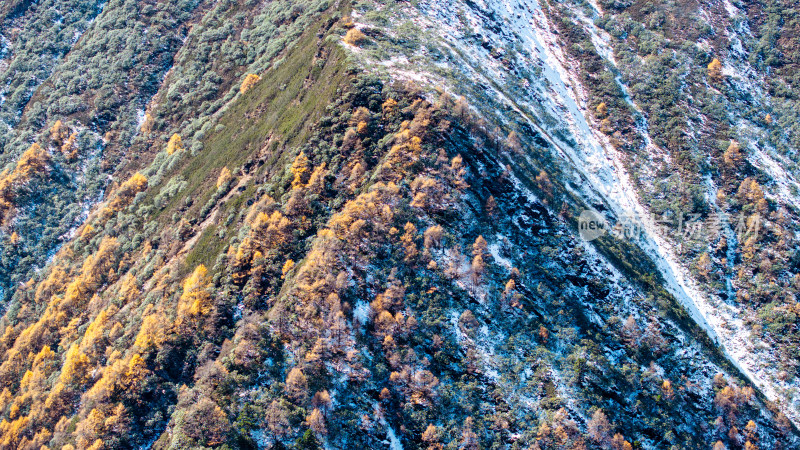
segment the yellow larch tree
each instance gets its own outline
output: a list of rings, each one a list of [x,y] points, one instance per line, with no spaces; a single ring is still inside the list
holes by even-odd
[[[205,265],[201,264],[195,268],[190,276],[185,279],[183,283],[183,292],[180,298],[178,310],[179,320],[183,318],[198,318],[208,315],[211,311],[213,306],[211,296],[208,290],[210,283],[207,270]]]
[[[425,230],[424,235],[424,244],[425,248],[429,250],[433,248],[438,248],[441,244],[442,239],[444,234],[444,229],[439,225],[434,225]]]
[[[81,352],[77,344],[72,345],[66,353],[65,359],[59,380],[60,381],[66,384],[80,384],[84,382],[85,378],[88,374],[88,369],[90,362],[87,356]]]
[[[346,34],[344,38],[344,42],[352,46],[356,46],[362,43],[366,39],[366,35],[357,28],[351,28]]]
[[[282,274],[281,279],[285,278],[288,272],[290,272],[295,265],[294,261],[292,259],[288,259],[285,263],[282,268]]]
[[[232,177],[231,171],[226,167],[222,168],[216,182],[217,189],[219,189],[226,185],[230,181]]]
[[[734,140],[732,140],[726,150],[723,154],[723,163],[726,167],[726,168],[734,170],[739,168],[739,165],[742,163],[743,157],[740,146],[738,142]]]
[[[721,81],[723,77],[722,69],[722,65],[719,59],[715,58],[711,61],[707,67],[708,76],[714,81],[717,82]]]
[[[311,166],[308,158],[302,150],[292,163],[291,171],[294,176],[292,183],[292,188],[303,187],[310,177]]]
[[[286,390],[290,397],[298,401],[304,401],[308,395],[308,383],[307,378],[299,367],[294,367],[287,376],[286,381]]]
[[[168,155],[172,155],[177,151],[184,149],[181,137],[176,133],[171,136],[172,137],[168,140],[166,151]]]
[[[144,191],[147,187],[148,183],[147,177],[137,171],[134,175],[120,185],[115,194],[109,202],[105,213],[108,214],[118,211],[129,204],[133,199],[137,193]]]
[[[154,120],[151,114],[147,113],[146,112],[140,128],[140,132],[147,134],[151,132],[153,126]]]
[[[160,313],[153,313],[144,318],[139,332],[136,337],[133,347],[142,352],[146,352],[153,348],[159,348],[166,339],[166,326],[167,320],[164,314]]]
[[[318,435],[323,435],[327,434],[327,430],[325,424],[325,419],[322,413],[319,408],[314,408],[312,412],[311,412],[306,419],[306,422],[310,429],[314,431]]]
[[[21,182],[29,180],[33,175],[44,171],[50,159],[49,154],[37,143],[33,143],[21,156],[14,171],[15,178],[15,182]]]
[[[405,253],[405,260],[408,262],[413,262],[419,254],[419,252],[415,241],[417,237],[417,228],[411,223],[408,221],[404,227],[404,234],[400,237]]]
[[[242,83],[240,87],[240,93],[243,94],[252,88],[257,82],[261,80],[261,78],[259,75],[250,73],[245,78]]]
[[[67,136],[68,130],[64,125],[61,120],[57,120],[50,129],[50,135],[51,139],[59,145],[63,139]]]

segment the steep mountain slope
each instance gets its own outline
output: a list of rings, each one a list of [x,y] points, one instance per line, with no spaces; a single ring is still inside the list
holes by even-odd
[[[7,304],[0,324],[0,447],[13,448],[710,448],[797,448],[795,245],[793,138],[790,44],[793,10],[753,4],[534,2],[282,2],[116,2],[84,4],[66,19],[58,16],[75,2],[14,2],[2,6],[3,79],[21,93],[2,106],[9,133],[3,136],[3,283]],[[588,241],[580,228],[586,209],[605,217],[616,230]],[[38,25],[76,37],[56,49],[30,40]],[[721,220],[715,228],[697,226],[723,213],[742,218],[744,228]],[[21,76],[28,62],[35,77]]]
[[[598,195],[609,216],[654,259],[670,291],[729,354],[729,359],[773,400],[787,404],[789,415],[797,420],[797,404],[794,359],[795,277],[792,223],[795,218],[792,166],[783,169],[778,161],[789,161],[779,153],[791,154],[791,133],[770,132],[773,115],[792,125],[791,112],[775,111],[787,102],[785,95],[764,93],[761,63],[742,49],[743,43],[760,46],[741,25],[709,21],[702,16],[739,18],[743,12],[731,4],[638,6],[627,8],[611,3],[605,13],[600,6],[525,3],[443,4],[432,2],[422,5],[420,21],[434,43],[440,35],[447,43],[436,52],[424,51],[389,59],[393,63],[411,60],[407,72],[423,58],[447,69],[424,73],[439,84],[450,82],[453,91],[470,93],[499,123],[525,123],[532,115],[536,132],[568,138],[550,141],[567,164],[566,172],[578,171],[574,182],[584,199]],[[715,76],[711,56],[716,52],[730,67],[720,66]],[[664,84],[664,65],[683,75]],[[648,29],[630,20],[630,13],[638,14]],[[772,62],[775,66],[791,65],[791,54],[782,63]],[[365,14],[366,20],[379,28],[381,23]],[[601,26],[620,37],[618,44]],[[673,52],[668,56],[655,56],[666,48]],[[682,26],[687,40],[674,31]],[[779,286],[791,295],[779,297]]]

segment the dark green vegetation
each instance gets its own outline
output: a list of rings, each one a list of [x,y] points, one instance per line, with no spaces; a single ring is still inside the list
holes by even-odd
[[[603,63],[587,32],[567,25],[575,14],[556,4],[550,10],[580,66],[580,73],[591,92],[593,112],[617,147],[626,151],[628,168],[646,205],[674,231],[681,256],[692,262],[690,268],[714,295],[746,309],[745,320],[759,337],[778,348],[781,370],[791,379],[799,373],[795,356],[800,338],[797,332],[797,243],[792,231],[800,216],[795,203],[784,198],[775,175],[750,163],[764,158],[752,153],[754,149],[775,150],[779,163],[789,174],[795,174],[797,101],[790,88],[796,79],[797,49],[790,37],[797,22],[794,5],[743,2],[752,37],[741,22],[723,20],[728,14],[723,4],[647,3],[600,2],[607,13],[595,23],[609,33],[617,64]],[[615,76],[619,75],[628,87],[630,96],[647,118],[648,131],[656,147],[645,148],[639,131],[644,124],[639,113],[627,104]],[[717,58],[741,72],[732,75],[716,74],[711,68]],[[767,83],[763,89],[751,76],[747,64]],[[686,233],[690,222],[703,224],[701,233]],[[715,11],[710,24],[700,11]]]
[[[730,447],[793,448],[798,442],[792,423],[741,378],[665,289],[652,260],[637,246],[606,237],[589,246],[575,236],[575,217],[586,206],[555,167],[553,148],[530,127],[511,136],[489,124],[462,100],[383,77],[357,64],[352,53],[421,49],[412,30],[398,26],[400,38],[369,29],[356,48],[341,42],[352,27],[350,3],[308,2],[109,2],[86,33],[33,94],[4,154],[12,170],[2,176],[15,181],[31,167],[48,167],[14,186],[4,235],[10,300],[0,324],[0,448],[283,448],[306,449],[337,448],[706,448],[723,441]],[[645,158],[634,112],[580,30],[569,26],[569,10],[550,9],[596,101],[607,131],[632,159]],[[688,120],[676,76],[663,83],[644,78],[631,95],[655,103],[646,110],[657,144],[674,149],[681,175],[698,178],[715,166],[697,156],[707,150],[669,124]],[[8,21],[34,20],[42,3],[18,2],[0,6]],[[750,185],[726,207],[776,210]],[[699,212],[709,208],[700,196],[664,196],[665,205],[686,201]],[[49,158],[18,157],[35,137]],[[44,108],[72,95],[81,96],[78,110]],[[738,190],[747,171],[720,178]],[[90,83],[67,94],[59,79]],[[702,67],[685,76],[706,77],[707,58],[695,55]],[[653,73],[675,67],[667,58],[659,58]],[[641,192],[658,192],[640,175]],[[375,12],[370,19],[390,26],[389,18]],[[664,33],[697,36],[666,27]],[[91,201],[104,190],[104,200],[95,206]]]

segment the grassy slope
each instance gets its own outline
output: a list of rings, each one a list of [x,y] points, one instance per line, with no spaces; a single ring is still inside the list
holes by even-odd
[[[172,173],[189,181],[188,188],[162,209],[145,216],[131,217],[136,206],[150,202],[153,195],[146,195],[129,210],[125,209],[105,220],[94,214],[88,220],[100,228],[95,240],[77,238],[56,256],[53,266],[67,267],[71,277],[77,275],[82,258],[89,254],[102,236],[114,236],[125,242],[135,241],[142,230],[149,230],[148,240],[172,236],[170,218],[176,211],[183,217],[197,217],[202,206],[217,192],[215,181],[220,169],[226,165],[234,172],[247,162],[253,167],[251,174],[256,178],[270,179],[283,174],[285,166],[293,157],[292,146],[307,140],[312,127],[348,79],[343,51],[332,41],[326,41],[339,13],[334,10],[326,13],[300,40],[285,51],[286,56],[281,63],[262,74],[262,81],[231,104],[218,120],[225,127],[206,138],[204,150],[192,158],[186,154]],[[152,307],[152,293],[148,292],[143,304],[121,304],[115,297],[115,278],[109,278],[107,286],[100,286],[90,310],[64,311],[78,322],[93,322],[99,309],[114,314],[122,305],[124,314],[115,318],[125,324],[125,334],[135,332],[127,338],[118,337],[109,342],[111,348],[122,344],[121,350],[127,352],[143,315],[144,307]],[[213,232],[218,226],[212,223],[205,231],[189,253],[173,259],[164,253],[134,262],[132,266],[138,277],[148,277],[149,261],[174,261],[190,270],[199,264],[213,265],[214,258],[228,246],[228,239],[221,239]],[[8,316],[3,318],[2,326],[11,325],[4,336],[3,349],[22,342],[14,330],[20,331],[33,324],[59,327],[61,317],[55,321],[43,316],[42,308],[31,309],[28,302],[33,300],[20,298]],[[71,343],[80,342],[87,328],[82,327],[78,334],[61,340],[56,336],[46,335],[42,341],[25,340],[24,345],[38,350],[47,341],[57,354],[62,354]],[[253,182],[240,194],[234,193],[228,205],[218,205],[226,216],[229,210],[237,211],[254,195]],[[157,398],[146,396],[151,412],[141,413],[143,417],[166,407],[176,397],[163,393]],[[64,411],[73,424],[66,431],[71,434],[82,415],[77,397],[74,403]],[[13,435],[7,435],[8,443],[21,442],[17,439],[25,435],[29,440],[37,430],[25,430],[25,422],[19,422]],[[36,419],[36,426],[52,430],[55,424],[42,417]],[[142,436],[131,435],[129,443],[157,430],[157,426],[142,431]],[[182,210],[184,198],[196,199],[188,210]],[[151,286],[168,271],[158,271],[147,286]],[[267,153],[259,152],[266,141],[271,143]],[[192,382],[190,371],[187,378],[179,374],[181,382]],[[131,266],[126,264],[117,268],[121,274]],[[168,354],[186,355],[186,348]],[[158,192],[159,186],[150,186],[149,193]],[[78,393],[90,385],[75,386]],[[198,349],[188,348],[189,355],[195,355]],[[39,391],[46,394],[50,388],[42,386]],[[169,278],[177,281],[179,274],[170,274]],[[192,356],[185,356],[187,364],[191,365]],[[174,283],[170,289],[180,287],[180,283]],[[262,164],[253,164],[260,156]],[[56,438],[63,443],[64,434]],[[102,366],[105,358],[96,361]],[[65,308],[54,304],[53,309]],[[17,370],[6,365],[4,369]],[[8,407],[5,401],[0,409]]]
[[[188,181],[188,188],[154,216],[163,224],[178,208],[185,197],[194,199],[192,206],[181,214],[187,217],[200,217],[201,208],[216,194],[215,182],[220,170],[225,166],[235,174],[246,163],[259,160],[258,176],[274,175],[281,172],[294,156],[284,154],[285,150],[306,141],[313,126],[324,113],[325,108],[341,88],[347,78],[343,50],[336,45],[322,44],[320,37],[332,23],[327,19],[320,21],[286,52],[287,57],[263,74],[261,81],[245,93],[220,117],[219,122],[224,128],[211,134],[205,140],[203,150],[189,159],[183,167],[176,168],[173,176],[181,176]],[[202,263],[210,266],[224,243],[213,239],[209,228],[186,259],[189,267]],[[252,189],[232,198],[229,205],[221,205],[222,218],[245,202]],[[152,188],[151,195],[158,190]]]

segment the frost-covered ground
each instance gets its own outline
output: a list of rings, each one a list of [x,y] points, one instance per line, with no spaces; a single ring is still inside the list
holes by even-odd
[[[795,424],[800,423],[800,410],[793,385],[778,380],[773,358],[766,344],[750,334],[739,310],[707,292],[689,273],[688,263],[677,256],[671,236],[657,224],[646,206],[642,205],[620,155],[592,122],[586,104],[586,95],[573,69],[578,64],[568,60],[561,48],[561,44],[539,3],[532,0],[480,0],[473,2],[434,0],[420,0],[418,10],[405,10],[425,32],[435,36],[457,56],[431,63],[432,70],[421,72],[419,62],[395,57],[382,63],[395,77],[435,84],[456,95],[465,95],[480,112],[498,123],[506,124],[521,117],[551,145],[562,165],[561,169],[570,179],[566,185],[589,204],[606,204],[608,218],[613,220],[628,216],[636,217],[642,230],[637,243],[654,261],[670,292],[740,371],[770,399],[786,405],[785,412]],[[789,186],[797,184],[793,176],[785,170],[780,157],[767,149],[754,149],[752,161],[773,178],[782,201],[797,201]],[[575,11],[598,51],[612,66],[616,64],[607,34],[595,26],[592,19],[580,11]],[[739,66],[725,65],[724,72],[741,80],[743,86],[762,96],[743,56]],[[476,97],[474,89],[435,74],[445,66],[454,70],[494,101],[489,104]],[[636,125],[650,154],[664,154],[649,138],[647,120],[628,95],[626,100],[640,115]],[[726,10],[732,17],[738,14],[737,8],[726,1]],[[741,41],[734,36],[731,41],[734,48],[741,48]],[[496,247],[491,246],[491,253],[503,264]],[[617,81],[627,96],[626,86],[618,74]],[[598,264],[609,264],[595,254]],[[594,15],[603,14],[596,4]],[[586,250],[592,253],[592,246],[588,243]]]

